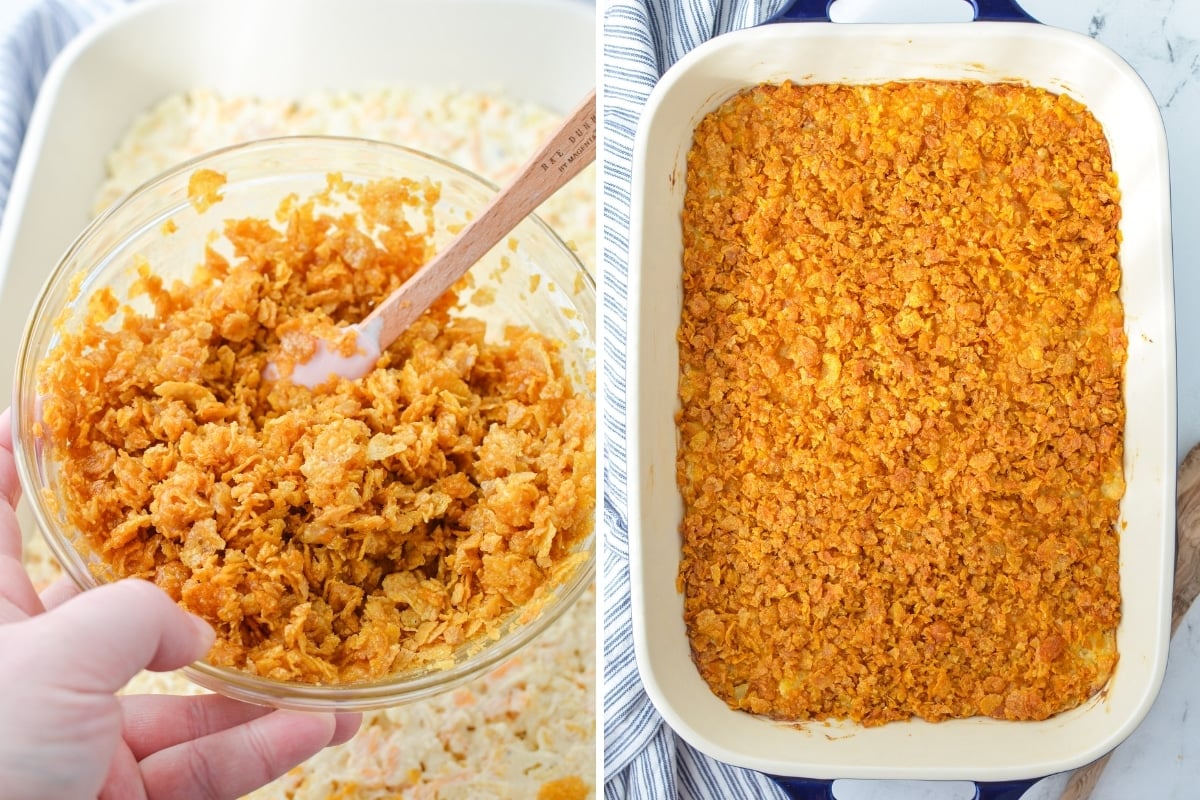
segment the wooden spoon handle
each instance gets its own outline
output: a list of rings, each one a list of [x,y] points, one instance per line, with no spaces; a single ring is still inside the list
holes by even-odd
[[[596,95],[594,89],[478,216],[463,228],[450,244],[379,305],[360,324],[361,330],[372,331],[378,325],[380,350],[384,349],[472,266],[543,202],[595,159],[597,131]]]
[[[1177,483],[1176,554],[1171,633],[1175,633],[1200,591],[1200,444],[1190,451],[1179,468]],[[1111,754],[1107,753],[1095,761],[1073,771],[1059,800],[1086,800],[1092,796]]]

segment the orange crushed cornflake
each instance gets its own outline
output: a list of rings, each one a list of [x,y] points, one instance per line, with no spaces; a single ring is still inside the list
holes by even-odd
[[[280,208],[279,226],[262,219],[227,220],[223,230],[235,256],[230,261],[208,246],[192,281],[168,284],[142,259],[130,298],[102,289],[88,299],[84,317],[60,322],[60,341],[39,367],[43,436],[59,469],[63,509],[88,546],[102,557],[102,576],[150,579],[219,631],[208,661],[277,680],[342,684],[445,663],[457,650],[493,638],[513,615],[529,616],[587,557],[577,547],[592,530],[595,486],[594,401],[564,374],[560,343],[525,328],[509,327],[498,342],[485,338],[485,322],[451,312],[459,300],[449,291],[384,353],[374,371],[360,381],[334,379],[315,389],[262,378],[269,361],[284,375],[313,349],[314,335],[335,334],[414,273],[431,255],[433,187],[401,179],[356,185],[331,175],[327,190],[305,201],[290,197]],[[321,210],[347,197],[361,214]]]
[[[197,169],[190,176],[188,188],[188,196],[189,200],[198,213],[203,213],[221,200],[220,189],[226,184],[226,175],[211,169]]]
[[[1104,687],[1117,661],[1115,630],[1120,617],[1117,522],[1122,494],[1123,376],[1126,344],[1119,291],[1119,196],[1103,131],[1088,110],[1068,97],[1016,84],[917,81],[882,85],[762,85],[728,100],[699,124],[689,156],[685,204],[677,477],[685,505],[680,584],[694,663],[715,693],[733,708],[787,720],[849,719],[869,726],[917,716],[931,721],[980,715],[1016,720],[1041,719],[1079,704]]]
[[[589,796],[590,790],[586,782],[576,774],[566,777],[547,781],[539,787],[536,800],[584,800]]]

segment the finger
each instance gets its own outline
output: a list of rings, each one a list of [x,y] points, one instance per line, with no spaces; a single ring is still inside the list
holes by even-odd
[[[79,587],[73,580],[66,576],[61,576],[40,592],[40,600],[45,610],[52,610],[80,593]]]
[[[127,745],[119,744],[112,758],[106,778],[97,800],[146,800],[146,793],[138,762]]]
[[[355,736],[360,728],[363,718],[361,713],[342,712],[335,715],[336,725],[334,734],[328,746],[344,744]]]
[[[0,498],[11,507],[15,508],[20,498],[20,485],[18,480],[13,452],[13,445],[11,419],[11,409],[7,408],[0,412]]]
[[[0,497],[0,556],[5,556],[21,562],[23,545],[19,522],[14,507],[10,506],[5,498]],[[0,447],[0,461],[3,461],[3,451]],[[0,472],[4,465],[0,464]]]
[[[124,711],[123,736],[137,760],[164,749],[241,725],[271,712],[271,708],[242,702],[222,696],[209,694],[193,696],[147,695],[130,695],[120,698]]]
[[[141,761],[141,769],[149,798],[176,798],[180,800],[211,800],[240,797],[282,775],[329,744],[335,731],[336,722],[333,716],[281,710],[277,710],[239,726],[154,753]]]
[[[45,610],[24,566],[19,560],[8,555],[0,554],[0,598],[8,601],[26,617],[38,615]]]
[[[20,497],[20,488],[12,448],[10,409],[5,409],[0,415],[0,555],[6,555],[20,561],[22,545],[20,529],[14,510]]]
[[[123,738],[138,761],[154,752],[231,728],[270,713],[273,709],[214,694],[186,696],[138,694],[120,697],[123,710]],[[328,745],[340,745],[354,737],[363,721],[361,713],[335,713],[335,730]]]
[[[41,656],[44,663],[62,665],[59,681],[62,687],[87,692],[115,692],[143,669],[161,671],[175,669],[201,658],[213,644],[214,632],[206,623],[181,609],[160,589],[147,581],[126,579],[81,593],[55,609],[27,623],[39,627]]]

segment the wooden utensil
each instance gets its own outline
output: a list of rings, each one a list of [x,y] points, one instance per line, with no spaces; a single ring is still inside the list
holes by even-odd
[[[509,232],[555,192],[592,162],[596,155],[596,95],[593,89],[480,214],[463,228],[450,244],[384,300],[363,320],[350,327],[355,330],[358,354],[345,357],[319,340],[315,354],[305,362],[294,366],[290,378],[293,383],[314,387],[336,375],[352,379],[362,377],[372,370],[380,354],[433,303]],[[274,365],[269,365],[267,376],[275,375]]]
[[[1175,632],[1200,592],[1200,445],[1196,445],[1188,454],[1178,470],[1177,489],[1176,555],[1171,633]],[[1091,797],[1111,754],[1111,752],[1072,773],[1059,800],[1086,800]]]

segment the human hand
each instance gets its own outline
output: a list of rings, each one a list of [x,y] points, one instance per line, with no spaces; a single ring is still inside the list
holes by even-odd
[[[186,613],[155,585],[141,580],[124,580],[79,594],[64,580],[38,595],[21,561],[21,536],[15,512],[20,489],[15,469],[9,411],[0,412],[0,786],[5,800],[48,800],[174,798],[202,800],[231,800],[267,783],[327,746],[343,743],[354,735],[362,718],[356,714],[327,715],[267,709],[219,696],[114,695],[140,670],[175,670],[204,656],[215,634],[205,621]]]

